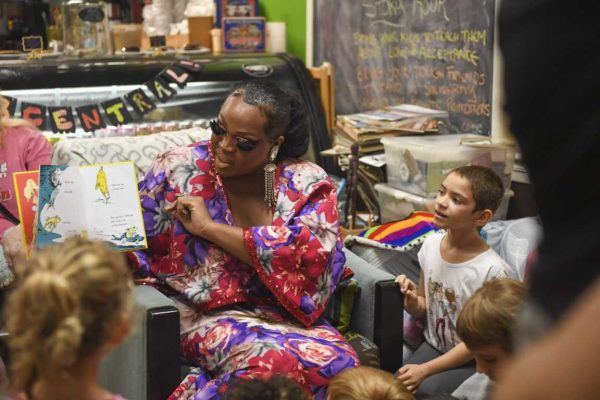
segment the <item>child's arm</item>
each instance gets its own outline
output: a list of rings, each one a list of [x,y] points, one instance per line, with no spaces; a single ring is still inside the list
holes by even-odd
[[[422,271],[420,277],[420,281],[418,291],[414,283],[404,275],[399,275],[395,280],[400,286],[400,290],[404,297],[404,306],[405,310],[415,317],[420,318],[425,316],[426,312],[426,306],[424,294],[424,279]]]
[[[415,392],[423,380],[429,376],[463,365],[473,358],[472,353],[468,351],[467,347],[461,342],[445,354],[431,360],[422,364],[409,364],[405,365],[398,370],[398,377],[410,391]]]

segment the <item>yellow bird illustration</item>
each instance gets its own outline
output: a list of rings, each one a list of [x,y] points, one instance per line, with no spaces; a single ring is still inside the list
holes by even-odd
[[[56,228],[58,224],[61,220],[61,219],[58,215],[51,217],[47,217],[44,224],[44,228],[49,231],[51,232]]]
[[[129,238],[130,238],[137,234],[137,227],[131,227],[127,229],[126,233],[126,237]]]
[[[110,197],[107,180],[106,174],[102,167],[101,166],[97,174],[95,190],[100,190],[101,193],[105,199],[105,200],[107,204]]]

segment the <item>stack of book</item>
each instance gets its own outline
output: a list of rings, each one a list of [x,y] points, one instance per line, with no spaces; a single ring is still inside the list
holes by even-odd
[[[361,213],[369,216],[367,226],[379,220],[379,210],[378,195],[374,188],[374,184],[386,182],[386,161],[383,153],[384,147],[380,140],[386,137],[395,136],[429,134],[438,134],[443,123],[441,119],[448,118],[448,112],[407,104],[401,104],[364,112],[337,116],[333,132],[333,148],[320,152],[324,155],[335,156],[342,171],[347,171],[346,182],[347,202],[352,205],[344,209],[345,223],[351,228],[358,227]]]
[[[383,145],[379,142],[382,137],[439,133],[438,125],[439,119],[448,117],[448,112],[407,104],[400,104],[370,111],[352,114],[337,116],[334,131],[334,148],[340,153],[348,152],[352,144],[358,143],[360,153],[371,153],[383,150]]]

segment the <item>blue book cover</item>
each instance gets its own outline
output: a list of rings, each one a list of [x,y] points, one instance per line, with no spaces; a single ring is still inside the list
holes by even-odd
[[[262,17],[233,17],[231,18],[223,18],[223,40],[224,44],[223,49],[228,52],[265,52],[265,19]]]

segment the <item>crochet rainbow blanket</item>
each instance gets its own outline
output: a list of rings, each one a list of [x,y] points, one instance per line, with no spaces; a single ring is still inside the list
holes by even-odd
[[[389,249],[399,251],[408,251],[413,247],[422,243],[426,237],[440,230],[433,223],[433,214],[428,212],[414,212],[408,217],[402,220],[387,223],[364,230],[355,235],[350,235],[346,237],[345,242],[346,247],[350,247],[354,243],[359,243],[373,247]]]

